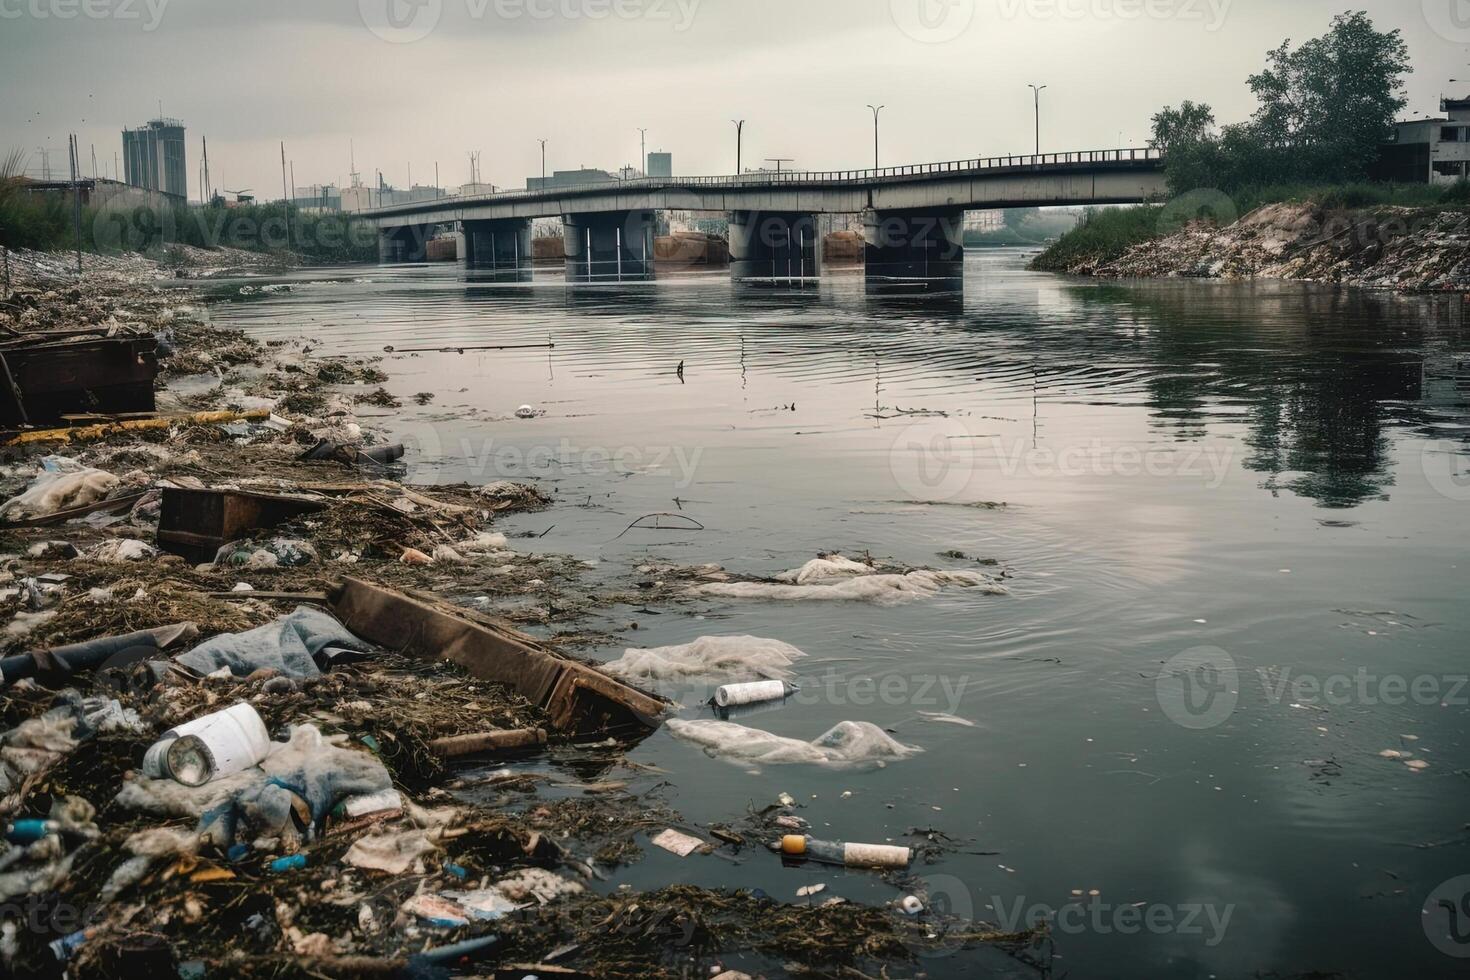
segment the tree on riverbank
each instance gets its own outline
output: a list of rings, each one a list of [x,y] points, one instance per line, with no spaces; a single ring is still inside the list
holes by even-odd
[[[1291,49],[1289,39],[1268,54],[1264,69],[1247,80],[1260,105],[1250,120],[1215,131],[1211,107],[1186,101],[1178,108],[1166,107],[1153,117],[1153,143],[1168,152],[1167,172],[1171,191],[1178,195],[1204,186],[1232,192],[1274,184],[1329,184],[1364,180],[1405,104],[1403,76],[1411,71],[1407,47],[1398,29],[1380,33],[1363,11],[1337,15],[1328,33]]]

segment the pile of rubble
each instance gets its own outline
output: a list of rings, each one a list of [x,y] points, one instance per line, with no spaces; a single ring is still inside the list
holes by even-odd
[[[1303,204],[1275,204],[1259,208],[1225,228],[1195,223],[1176,233],[1129,249],[1121,258],[1101,264],[1084,263],[1071,272],[1111,278],[1176,277],[1228,279],[1270,278],[1409,291],[1465,290],[1470,287],[1470,214],[1464,210],[1387,207],[1348,211]]]

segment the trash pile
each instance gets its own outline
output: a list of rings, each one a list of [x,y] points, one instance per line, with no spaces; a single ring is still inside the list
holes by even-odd
[[[1421,209],[1386,207],[1352,211],[1332,210],[1309,204],[1275,204],[1261,207],[1222,229],[1206,223],[1192,224],[1178,232],[1132,248],[1116,260],[1101,264],[1086,262],[1068,271],[1108,278],[1172,277],[1235,279],[1264,278],[1317,282],[1406,291],[1461,291],[1470,286],[1470,217],[1462,210]]]
[[[775,640],[709,637],[685,646],[632,652],[605,671],[562,650],[608,638],[578,623],[594,610],[696,599],[717,584],[758,590],[726,598],[835,598],[909,602],[949,588],[1001,592],[999,580],[975,573],[889,567],[830,555],[770,581],[702,568],[639,567],[637,583],[590,583],[584,562],[526,552],[494,526],[498,516],[548,505],[539,489],[515,483],[416,489],[399,481],[402,448],[381,440],[354,415],[387,379],[370,360],[320,357],[307,342],[269,346],[212,328],[126,267],[74,285],[74,299],[40,298],[27,324],[59,329],[127,313],[157,339],[161,380],[155,409],[11,428],[0,473],[0,952],[0,967],[14,976],[411,976],[448,975],[645,977],[886,969],[930,949],[988,944],[1030,964],[1037,936],[1005,934],[931,910],[911,866],[938,853],[924,834],[868,844],[810,838],[792,800],[726,824],[692,828],[659,800],[660,774],[627,758],[628,749],[667,721],[674,704],[644,689],[708,682],[719,716],[667,722],[676,736],[741,766],[802,762],[834,768],[886,765],[918,752],[865,721],[844,722],[806,742],[742,727],[733,717],[785,703],[802,651]],[[832,898],[792,905],[755,890],[720,892],[680,885],[645,894],[601,887],[611,869],[640,860],[647,845],[684,857],[719,851],[728,860],[831,861],[890,879],[906,904],[871,909]]]

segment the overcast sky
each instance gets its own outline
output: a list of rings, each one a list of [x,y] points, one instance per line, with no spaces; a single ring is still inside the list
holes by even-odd
[[[548,138],[549,169],[637,164],[640,126],[648,128],[648,149],[672,151],[677,174],[731,173],[736,163],[733,118],[746,118],[744,165],[781,155],[805,169],[864,167],[872,162],[872,122],[867,103],[882,104],[883,164],[952,160],[1030,150],[1033,141],[1031,81],[1050,86],[1042,95],[1042,145],[1045,152],[1144,144],[1152,111],[1187,98],[1210,102],[1223,122],[1247,118],[1254,105],[1244,81],[1274,45],[1322,34],[1346,0],[0,0],[0,151],[23,148],[38,171],[41,146],[51,146],[53,170],[65,169],[66,133],[78,132],[85,157],[94,148],[104,172],[120,149],[120,130],[165,112],[188,126],[191,195],[195,188],[200,136],[208,136],[214,184],[280,196],[279,141],[285,140],[298,184],[348,181],[350,139],[365,182],[379,169],[392,184],[431,183],[437,161],[445,187],[469,179],[468,150],[481,150],[483,179],[515,187],[540,170],[538,137]],[[1457,0],[1359,0],[1381,29],[1402,29],[1414,62],[1408,113],[1433,110],[1452,77],[1470,78],[1470,4]]]

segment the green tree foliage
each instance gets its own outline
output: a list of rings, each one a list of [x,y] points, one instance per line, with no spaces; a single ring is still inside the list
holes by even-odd
[[[1178,109],[1167,107],[1153,117],[1155,144],[1167,150],[1170,189],[1179,194],[1198,187],[1215,187],[1229,192],[1263,184],[1349,182],[1364,179],[1405,104],[1403,75],[1412,71],[1401,31],[1378,32],[1365,12],[1348,12],[1335,17],[1328,33],[1292,49],[1289,40],[1268,54],[1265,68],[1247,81],[1260,104],[1249,122],[1227,126],[1215,135],[1210,107],[1185,101]]]

